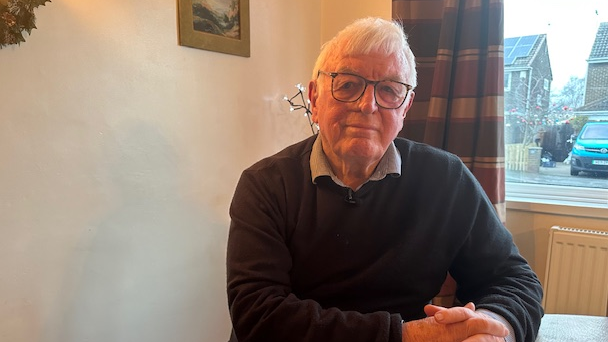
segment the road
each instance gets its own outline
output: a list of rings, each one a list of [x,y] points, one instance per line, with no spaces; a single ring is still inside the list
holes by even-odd
[[[577,176],[570,176],[570,166],[559,161],[554,168],[540,167],[538,173],[506,170],[506,182],[532,183],[581,187],[600,188],[608,189],[608,175],[604,174],[596,175],[588,173],[582,172]]]

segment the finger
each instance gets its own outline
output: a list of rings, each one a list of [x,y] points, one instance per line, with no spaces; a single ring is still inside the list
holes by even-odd
[[[433,316],[438,312],[446,308],[444,307],[438,306],[430,304],[427,304],[424,308],[424,310],[425,314],[429,317]]]
[[[427,316],[428,317],[433,316],[438,312],[447,308],[444,307],[431,304],[427,304],[424,308],[424,311]],[[464,306],[464,307],[473,311],[475,311],[475,307],[474,303],[470,302]]]
[[[501,323],[489,317],[478,316],[459,323],[446,324],[438,323],[446,328],[444,334],[447,336],[452,336],[455,341],[479,342],[484,341],[504,341],[504,339],[509,333],[507,328]]]
[[[500,321],[482,312],[474,312],[479,318],[469,320],[477,326],[479,333],[486,333],[501,337],[503,338],[509,335],[509,329]]]
[[[467,331],[466,336],[471,336],[477,334],[487,334],[504,337],[508,335],[508,329],[499,321],[487,315],[473,311],[474,307],[474,303],[470,303],[463,307],[456,307],[448,309],[444,309],[437,312],[433,316],[438,323],[453,326],[452,328],[457,328],[453,325],[464,325]]]
[[[493,319],[489,317],[480,315],[469,320],[452,324],[444,324],[438,323],[434,317],[425,318],[404,323],[402,331],[403,335],[403,341],[425,341],[444,342],[451,341],[484,342],[503,341],[494,337],[504,337],[509,333],[502,330],[500,322],[495,322],[499,323],[497,332],[493,332],[491,328],[483,327],[483,323],[479,322],[485,319]]]
[[[434,316],[438,323],[447,324],[461,322],[471,318],[475,317],[475,313],[470,307],[472,306],[466,307],[454,307],[452,308],[439,310],[438,312],[435,312]]]
[[[500,322],[484,314],[475,312],[475,307],[474,303],[470,302],[463,307],[443,308],[438,306],[430,305],[425,306],[425,313],[430,316],[432,315],[437,323],[451,326],[450,329],[466,329],[466,336],[470,336],[478,334],[486,334],[503,337],[508,336],[508,329]],[[455,325],[457,322],[459,327]]]
[[[484,315],[476,315],[475,318],[468,319],[465,323],[467,327],[467,336],[474,336],[478,334],[485,334],[502,338],[506,337],[509,333],[508,329],[500,322],[488,316]]]

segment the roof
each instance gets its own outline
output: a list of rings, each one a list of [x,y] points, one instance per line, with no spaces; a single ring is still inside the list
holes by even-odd
[[[513,67],[518,66],[529,66],[544,41],[546,41],[546,34],[541,34],[537,35],[531,35],[518,37],[504,38],[504,65]]]
[[[601,111],[608,111],[608,97],[604,97],[606,98],[601,98],[599,99],[586,104],[576,109],[578,111],[594,111],[592,112]]]
[[[593,45],[589,56],[589,60],[598,59],[604,59],[608,57],[608,22],[604,22],[599,24],[600,25],[596,34],[595,40]]]

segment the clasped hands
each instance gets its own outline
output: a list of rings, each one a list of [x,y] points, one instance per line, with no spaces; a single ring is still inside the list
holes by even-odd
[[[483,313],[475,311],[475,304],[469,303],[462,307],[445,308],[433,305],[426,305],[424,309],[427,317],[423,319],[408,322],[404,323],[402,328],[403,334],[402,342],[505,342],[505,337],[509,334],[508,330],[502,323]]]

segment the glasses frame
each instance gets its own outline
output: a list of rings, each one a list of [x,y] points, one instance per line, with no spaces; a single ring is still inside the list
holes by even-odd
[[[321,74],[332,77],[331,92],[332,96],[335,100],[340,102],[347,103],[357,102],[364,95],[368,85],[372,84],[374,88],[374,100],[378,107],[386,109],[397,109],[401,107],[405,102],[409,94],[413,89],[413,86],[405,83],[393,80],[388,79],[375,81],[369,80],[359,75],[351,73],[343,72],[328,72],[319,70],[317,76],[317,77]],[[349,101],[341,100],[335,97],[334,92],[334,88],[333,83],[335,79],[339,75],[348,75],[358,77],[365,81],[365,86],[363,90],[359,96],[355,99]],[[387,107],[383,106],[378,102],[376,94],[377,89],[376,87],[380,82],[384,82],[387,81],[399,83],[405,86],[407,90],[403,99],[401,103],[396,107]]]

